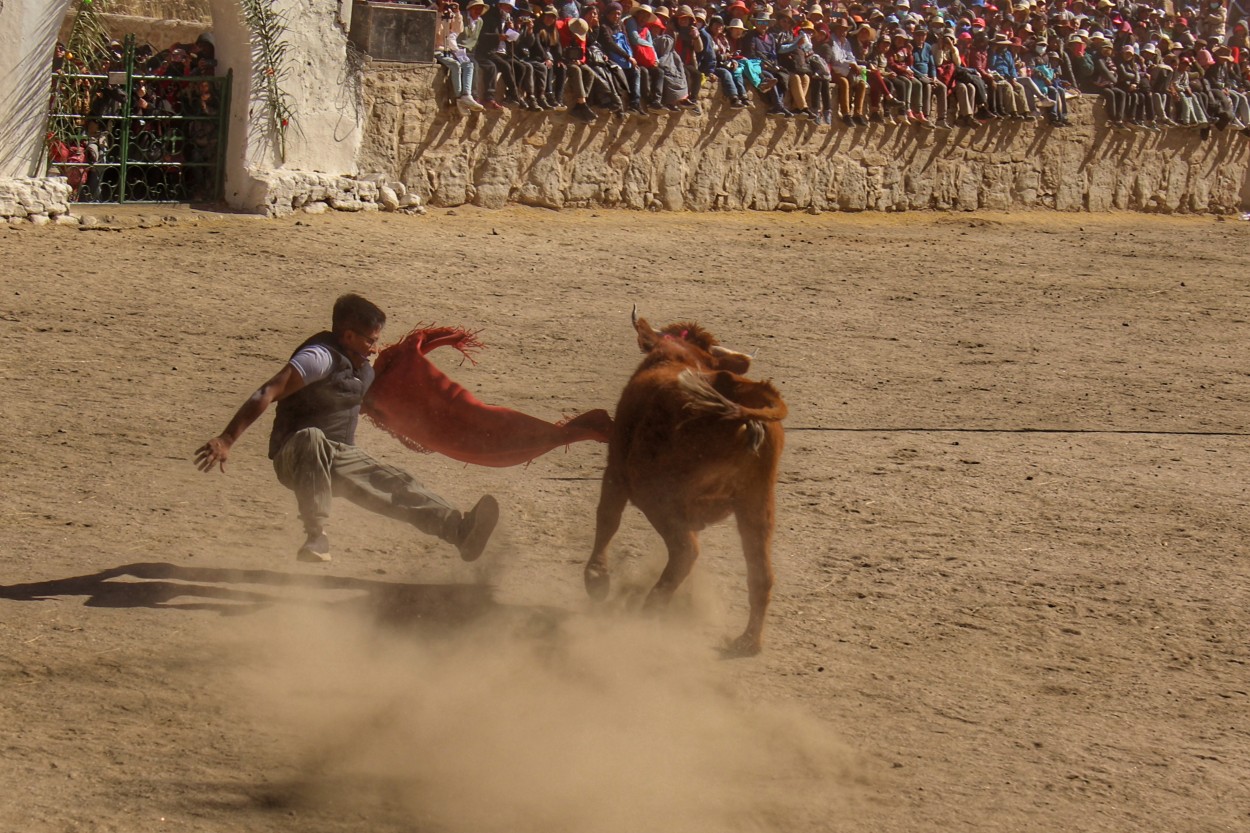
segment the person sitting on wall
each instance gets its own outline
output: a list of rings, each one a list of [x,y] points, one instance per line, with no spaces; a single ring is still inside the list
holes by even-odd
[[[490,110],[490,102],[495,100],[497,83],[501,77],[505,88],[504,103],[511,106],[521,105],[513,67],[508,51],[508,43],[504,34],[513,27],[512,14],[515,0],[498,0],[481,15],[482,25],[477,37],[473,55],[483,78],[483,103]]]
[[[547,69],[547,85],[545,93],[546,102],[552,109],[565,110],[564,96],[567,73],[561,40],[559,11],[552,4],[542,7],[540,20],[536,25],[537,36],[544,55],[544,63]]]
[[[464,19],[460,13],[457,0],[439,0],[439,13],[435,28],[434,40],[435,60],[448,71],[448,82],[453,103],[462,112],[479,111],[485,108],[472,96],[475,66],[467,51],[458,41],[464,31]]]

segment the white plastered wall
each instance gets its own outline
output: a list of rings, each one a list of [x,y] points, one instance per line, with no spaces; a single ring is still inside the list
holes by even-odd
[[[263,106],[252,94],[252,46],[238,0],[210,0],[219,71],[233,70],[232,111],[226,170],[226,198],[230,205],[248,210],[257,206],[256,183],[252,174],[276,169],[355,175],[364,115],[357,79],[347,64],[347,28],[350,17],[350,0],[275,0],[275,9],[286,16],[289,76],[283,84],[297,116],[288,129],[285,160],[280,158],[277,144],[265,128]],[[41,142],[50,87],[50,64],[57,33],[71,0],[0,0],[0,179],[37,175],[42,148]]]
[[[0,178],[28,177],[36,175],[42,149],[41,140],[47,117],[47,104],[51,88],[50,69],[57,32],[71,0],[0,0]]]

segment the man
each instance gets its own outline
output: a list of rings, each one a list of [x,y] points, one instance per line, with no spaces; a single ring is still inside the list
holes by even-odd
[[[469,513],[463,515],[402,470],[378,462],[354,445],[361,404],[375,376],[371,364],[386,318],[382,310],[357,294],[346,294],[335,300],[331,331],[316,334],[300,345],[280,371],[253,393],[232,418],[223,432],[196,450],[196,466],[205,473],[217,466],[223,471],[231,449],[242,433],[276,401],[277,408],[269,443],[269,454],[279,481],[294,492],[307,537],[296,559],[311,562],[330,562],[330,547],[325,531],[334,495],[344,496],[368,509],[409,523],[456,546],[466,562],[480,557],[498,520],[499,507],[492,495],[483,496]]]

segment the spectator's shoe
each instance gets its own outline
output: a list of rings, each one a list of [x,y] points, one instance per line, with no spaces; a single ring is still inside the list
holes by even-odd
[[[852,117],[855,126],[864,127],[868,125],[868,120],[864,116],[860,115],[856,115]]]
[[[820,123],[827,127],[832,125],[833,116],[832,111],[826,110],[821,113]]]
[[[844,114],[839,117],[845,127],[853,127],[857,125],[856,120],[854,116]]]
[[[732,109],[742,109],[747,106],[745,101],[741,99],[737,98],[732,98],[728,106]]]
[[[475,99],[472,95],[467,94],[460,97],[457,102],[472,111],[481,111],[485,109],[483,105]]]
[[[883,123],[884,117],[882,113],[878,111],[874,111],[868,118],[869,121],[873,123]]]
[[[680,112],[680,107],[676,104],[670,103],[664,105],[664,109],[670,112]]]
[[[299,550],[296,557],[298,561],[314,563],[326,563],[331,561],[329,540],[324,531],[309,531],[305,542]]]
[[[464,99],[465,98],[461,97],[455,100],[455,108],[462,114],[468,114],[472,112],[472,110]]]
[[[640,102],[635,102],[629,106],[629,111],[636,116],[643,118],[649,118],[651,114],[643,108]]]
[[[506,109],[496,101],[492,99],[482,102],[484,110],[495,111],[501,111]]]
[[[953,127],[947,119],[941,119],[931,125],[937,129],[945,131],[951,130]]]
[[[486,494],[477,503],[472,510],[463,517],[459,526],[456,545],[462,559],[468,562],[474,561],[481,556],[496,526],[499,516],[499,507],[495,497]]]
[[[685,108],[697,108],[697,103],[688,98],[684,98],[678,102],[679,106]]]
[[[569,112],[571,116],[584,123],[588,124],[595,123],[597,116],[586,103],[582,103],[574,106]]]
[[[503,104],[508,107],[512,107],[523,108],[524,106],[521,100],[514,95],[508,95],[504,97]]]

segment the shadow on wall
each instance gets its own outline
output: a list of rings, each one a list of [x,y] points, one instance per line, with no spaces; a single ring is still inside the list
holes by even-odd
[[[40,167],[43,154],[42,143],[47,117],[50,92],[51,66],[57,32],[71,0],[52,0],[40,11],[35,26],[23,27],[31,35],[19,43],[26,50],[10,75],[16,82],[7,116],[0,125],[0,148],[13,154],[13,158],[25,162],[25,176],[35,176],[41,173]],[[22,5],[17,3],[18,8],[9,10],[20,22],[23,12]],[[36,4],[28,2],[25,9],[33,9]],[[0,12],[6,4],[0,1]]]
[[[1250,202],[1250,141],[1237,132],[1109,130],[1099,101],[1085,95],[1072,103],[1072,127],[1059,129],[1045,122],[1014,122],[945,131],[876,124],[864,128],[824,127],[799,119],[783,121],[766,118],[760,107],[734,111],[714,87],[701,96],[702,113],[661,113],[650,119],[616,118],[604,112],[593,126],[575,122],[565,113],[536,113],[513,109],[468,115],[448,106],[441,69],[415,65],[402,68],[368,67],[365,72],[367,116],[360,168],[399,180],[433,207],[471,204],[491,208],[513,203],[550,207],[611,207],[676,210],[1012,210],[1041,208],[1068,211],[1233,212]]]

